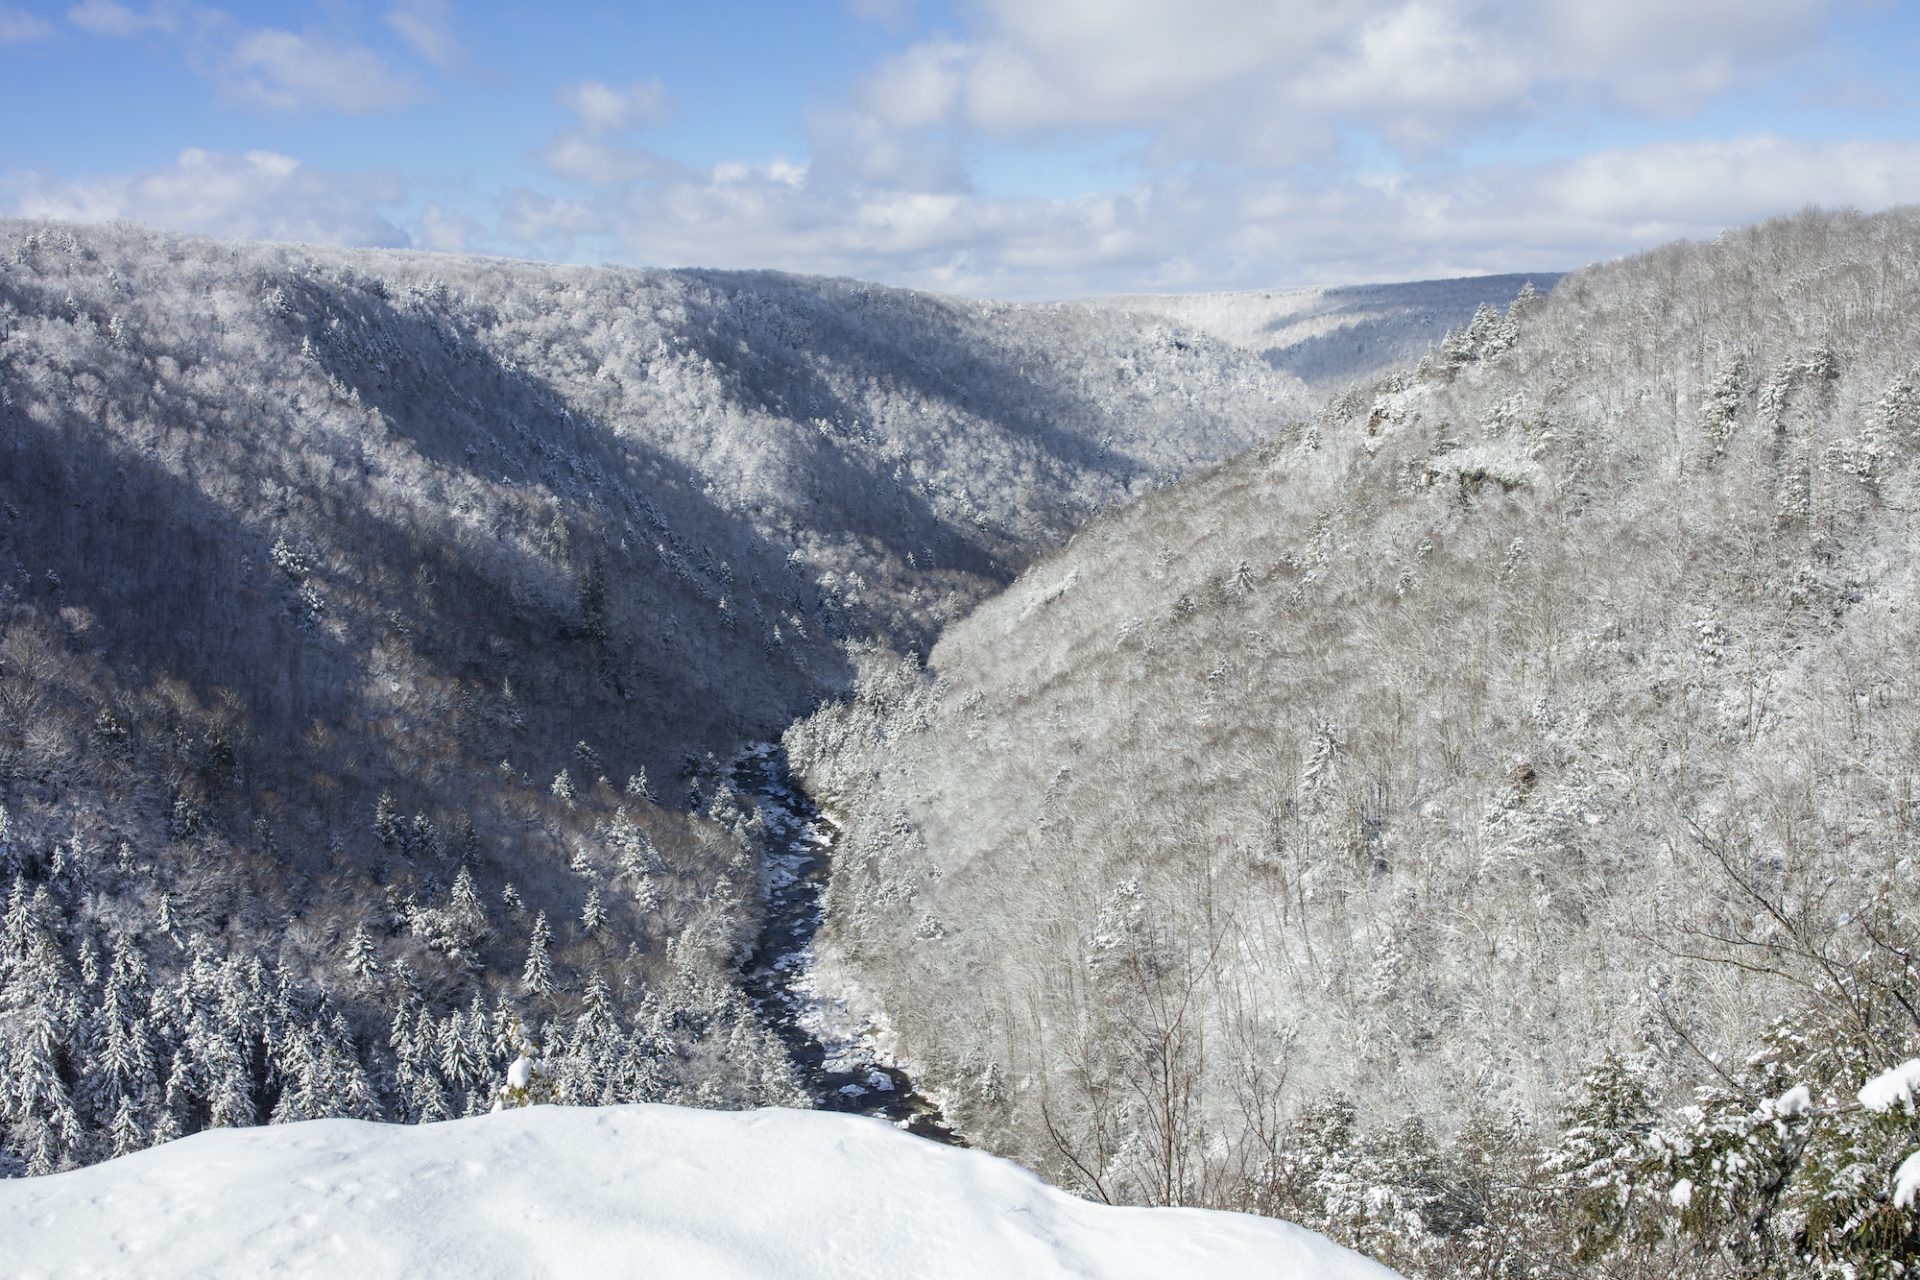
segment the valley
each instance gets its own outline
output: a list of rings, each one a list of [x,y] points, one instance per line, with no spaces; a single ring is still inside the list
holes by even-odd
[[[1286,1217],[1413,1276],[1521,1276],[1577,1255],[1575,1274],[1661,1276],[1701,1261],[1734,1275],[1758,1223],[1780,1237],[1765,1266],[1854,1265],[1914,1225],[1888,1193],[1912,1113],[1848,1100],[1912,1053],[1913,628],[1920,222],[1901,210],[1870,216],[1814,212],[1557,276],[1016,306],[779,273],[594,269],[206,240],[138,229],[0,223],[0,1054],[0,1173],[44,1176],[213,1130],[338,1117],[422,1124],[491,1111],[516,1060],[540,1102],[841,1111],[1013,1159],[1088,1200]]]

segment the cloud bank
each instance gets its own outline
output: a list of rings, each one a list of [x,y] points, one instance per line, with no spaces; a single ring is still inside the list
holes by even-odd
[[[6,180],[15,210],[132,217],[202,230],[670,265],[771,266],[1008,297],[1269,286],[1565,267],[1819,203],[1876,208],[1920,199],[1920,143],[1887,136],[1813,136],[1713,110],[1753,95],[1833,82],[1823,44],[1836,17],[1872,11],[1851,0],[1532,0],[999,0],[973,0],[950,29],[913,29],[922,15],[906,0],[849,0],[847,22],[887,37],[841,87],[804,104],[804,151],[691,158],[673,130],[703,125],[680,109],[669,61],[627,79],[567,79],[542,91],[565,115],[518,158],[532,169],[477,195],[429,191],[403,216],[395,176],[319,171],[275,153],[187,149],[172,167],[116,178],[19,173]],[[339,35],[247,26],[213,9],[86,0],[66,13],[70,27],[93,35],[175,40],[234,109],[352,116],[431,108],[438,84],[474,59],[449,0],[404,0],[380,14],[386,50]],[[0,7],[0,39],[43,40],[47,35]],[[1854,79],[1853,99],[1872,101],[1874,86]]]

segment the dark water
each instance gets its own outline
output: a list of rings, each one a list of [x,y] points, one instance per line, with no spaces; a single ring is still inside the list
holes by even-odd
[[[920,1136],[955,1145],[966,1145],[903,1070],[882,1058],[874,1044],[837,1003],[808,989],[814,941],[824,916],[824,895],[838,832],[791,775],[783,747],[762,744],[741,757],[732,770],[735,788],[754,799],[765,825],[769,891],[767,917],[755,951],[742,972],[743,985],[765,1022],[780,1036],[819,1109],[881,1117]]]

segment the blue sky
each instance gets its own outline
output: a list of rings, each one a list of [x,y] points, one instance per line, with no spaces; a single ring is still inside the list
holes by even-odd
[[[477,252],[565,261],[784,268],[1001,297],[1278,286],[1568,267],[1818,203],[1876,208],[1920,197],[1920,4],[1896,0],[826,0],[815,3],[503,4],[440,0],[210,5],[191,0],[0,0],[0,211],[33,218],[132,219],[215,234]]]

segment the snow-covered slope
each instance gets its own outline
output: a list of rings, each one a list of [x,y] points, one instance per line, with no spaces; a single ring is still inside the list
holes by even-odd
[[[188,1275],[529,1276],[782,1277],[1197,1277],[1284,1280],[1390,1280],[1392,1273],[1304,1229],[1270,1219],[1208,1211],[1111,1208],[1073,1199],[1006,1161],[913,1138],[871,1119],[775,1109],[741,1113],[637,1105],[596,1109],[543,1107],[414,1128],[338,1120],[204,1133],[76,1172],[0,1183],[0,1237],[8,1276]]]
[[[1156,314],[1260,355],[1273,368],[1296,376],[1318,391],[1330,391],[1414,361],[1452,329],[1462,326],[1481,304],[1504,308],[1526,282],[1546,293],[1561,277],[1548,272],[1381,284],[1178,295],[1127,295],[1089,300],[1094,304],[1140,314]]]
[[[1904,957],[1919,895],[1909,779],[1920,775],[1920,572],[1912,513],[1920,507],[1920,209],[1869,216],[1813,213],[1583,271],[1414,372],[1336,397],[1318,419],[1235,461],[1104,517],[944,633],[924,672],[893,656],[865,660],[856,696],[786,734],[795,773],[843,826],[819,946],[889,1017],[895,1051],[969,1140],[1115,1198],[1166,1199],[1173,1184],[1341,1233],[1410,1273],[1465,1275],[1441,1212],[1513,1222],[1499,1198],[1535,1171],[1486,1172],[1563,1141],[1564,1224],[1527,1238],[1547,1267],[1577,1223],[1591,1136],[1569,1108],[1609,1051],[1637,1063],[1645,1107],[1708,1082],[1744,1091],[1729,1113],[1804,1083],[1847,1101],[1872,1070],[1916,1056],[1906,1012],[1879,1024],[1831,991],[1832,955]],[[1437,1211],[1355,1210],[1356,1183],[1391,1199],[1414,1187]],[[1778,1083],[1737,1084],[1706,1053],[1780,1072]],[[1911,1148],[1888,1141],[1886,1164],[1848,1185],[1884,1189]],[[1729,1240],[1743,1242],[1742,1208],[1725,1210]],[[1898,996],[1920,1000],[1904,958]],[[1517,1115],[1532,1134],[1493,1139]],[[1432,1153],[1458,1134],[1451,1168]]]

